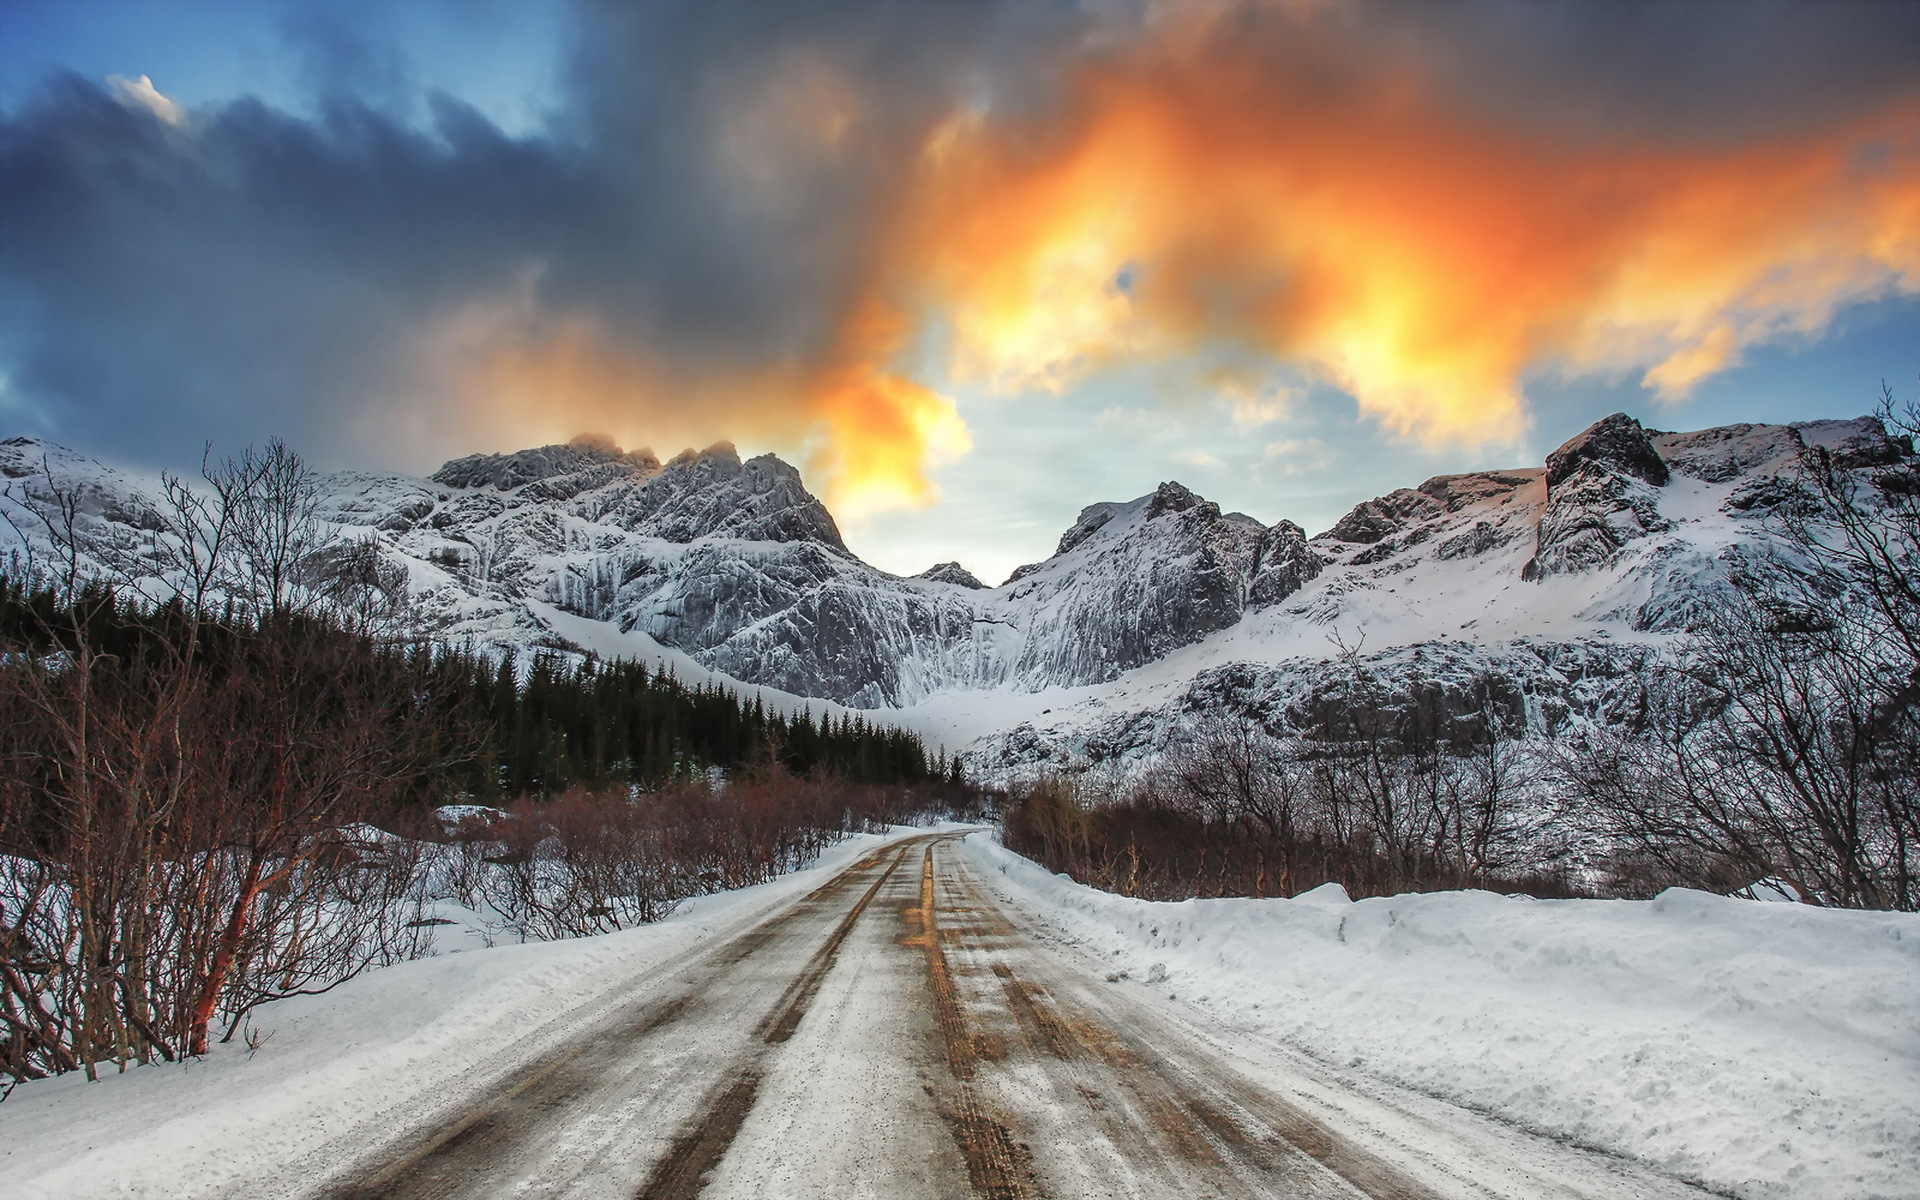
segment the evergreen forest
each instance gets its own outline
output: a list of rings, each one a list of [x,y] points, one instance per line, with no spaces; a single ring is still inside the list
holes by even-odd
[[[916,734],[853,715],[784,714],[716,684],[691,684],[639,662],[542,651],[527,655],[379,639],[315,615],[280,615],[269,641],[288,637],[320,645],[356,664],[357,701],[390,710],[389,724],[408,741],[409,792],[421,804],[466,800],[482,803],[553,797],[576,787],[636,786],[646,790],[705,777],[716,769],[732,776],[775,766],[794,776],[822,776],[856,784],[907,785],[962,782],[959,759],[931,752]],[[126,671],[153,670],[162,660],[215,678],[252,669],[257,659],[245,651],[270,634],[257,620],[231,611],[215,621],[193,620],[180,605],[152,605],[96,585],[63,602],[53,590],[31,590],[0,575],[0,644],[68,654],[81,645]]]

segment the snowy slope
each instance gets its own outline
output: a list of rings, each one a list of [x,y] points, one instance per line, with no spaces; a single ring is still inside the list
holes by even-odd
[[[632,650],[782,696],[885,711],[948,746],[967,745],[975,768],[995,773],[1151,758],[1197,710],[1225,705],[1282,728],[1324,698],[1328,658],[1348,648],[1404,691],[1458,707],[1475,680],[1488,680],[1513,721],[1542,732],[1575,718],[1605,718],[1627,673],[1723,596],[1728,572],[1767,548],[1768,524],[1803,445],[1817,441],[1864,469],[1910,454],[1870,419],[1656,434],[1619,415],[1578,434],[1537,467],[1440,477],[1363,503],[1320,536],[1221,509],[1174,482],[1130,502],[1089,505],[1048,558],[990,589],[953,563],[902,579],[858,561],[793,467],[768,454],[744,461],[725,443],[666,462],[592,441],[455,460],[427,479],[351,472],[327,477],[323,514],[345,538],[369,541],[406,581],[410,614],[432,636],[509,646]],[[22,499],[48,491],[43,469],[81,488],[85,535],[100,562],[136,560],[155,537],[155,480],[119,473],[55,445],[14,438],[0,443],[0,474]]]

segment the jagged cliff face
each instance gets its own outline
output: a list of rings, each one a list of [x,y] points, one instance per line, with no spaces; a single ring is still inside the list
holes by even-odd
[[[1227,514],[1175,483],[1129,504],[1095,504],[1063,538],[1055,557],[1023,569],[1007,585],[992,590],[952,562],[906,580],[875,570],[848,552],[832,518],[789,465],[768,454],[744,461],[727,444],[661,462],[604,445],[575,444],[455,460],[427,478],[350,472],[328,477],[320,515],[348,539],[369,539],[407,575],[412,611],[427,632],[441,637],[526,645],[565,645],[546,614],[557,611],[641,633],[741,682],[862,707],[899,707],[943,691],[1087,685],[1103,682],[1234,624],[1250,606],[1274,603],[1292,593],[1316,568],[1301,531],[1287,522],[1270,529],[1244,514]],[[154,527],[138,484],[54,447],[57,477],[81,481],[102,514],[99,537],[137,541],[137,526]],[[0,469],[33,480],[49,447],[21,438],[0,449]]]
[[[1176,483],[1166,483],[1153,494],[1128,503],[1091,505],[1063,536],[1053,558],[1017,569],[991,606],[996,618],[1017,634],[1018,654],[1012,661],[1011,678],[1028,688],[1104,683],[1237,623],[1250,606],[1274,603],[1292,593],[1316,569],[1298,527],[1284,522],[1272,529],[1241,513],[1228,514]]]
[[[793,467],[768,454],[743,461],[727,444],[667,461],[590,442],[454,460],[426,479],[359,472],[326,477],[323,515],[346,538],[370,541],[405,585],[412,616],[434,636],[528,646],[568,646],[573,617],[641,635],[743,683],[870,709],[937,705],[982,763],[1008,768],[1151,757],[1198,712],[1228,707],[1278,728],[1301,727],[1329,700],[1326,661],[1338,647],[1357,650],[1395,694],[1439,720],[1483,720],[1488,703],[1538,731],[1630,705],[1616,681],[1723,595],[1728,573],[1766,546],[1769,515],[1793,498],[1787,480],[1804,446],[1818,443],[1852,466],[1879,467],[1911,453],[1871,420],[1656,433],[1619,414],[1570,439],[1536,468],[1445,476],[1365,502],[1313,539],[1288,521],[1269,526],[1167,482],[1147,497],[1087,507],[1050,557],[989,588],[953,562],[901,579],[859,562]],[[64,482],[80,489],[84,532],[104,560],[135,561],[158,535],[153,485],[29,438],[0,442],[0,479],[20,494]],[[1059,697],[1043,714],[1017,697]]]
[[[330,507],[328,517],[374,532],[418,569],[418,588],[447,635],[483,636],[510,615],[518,632],[530,628],[510,609],[528,600],[640,633],[744,682],[863,707],[910,705],[939,691],[1100,683],[1235,623],[1250,602],[1272,602],[1296,589],[1314,568],[1297,526],[1269,528],[1242,514],[1227,514],[1174,483],[1132,504],[1092,506],[1048,561],[1024,569],[1004,588],[988,589],[954,563],[905,580],[874,570],[848,553],[828,512],[805,489],[795,469],[768,455],[745,462],[724,445],[665,464],[605,449],[561,447],[450,462],[426,482],[352,476],[351,503]]]
[[[1912,447],[1889,438],[1874,419],[1779,425],[1739,425],[1689,433],[1658,433],[1616,414],[1572,438],[1538,468],[1444,476],[1363,503],[1301,548],[1313,571],[1278,604],[1251,604],[1234,625],[1124,677],[1112,688],[1061,697],[1044,712],[1024,712],[985,731],[970,751],[975,766],[1007,773],[1148,762],[1179,740],[1205,713],[1234,712],[1280,733],[1312,729],[1346,697],[1357,666],[1391,716],[1449,736],[1469,734],[1492,718],[1511,731],[1549,736],[1575,723],[1632,721],[1645,703],[1638,669],[1728,598],[1732,574],[1761,568],[1778,545],[1771,517],[1796,498],[1791,480],[1805,446],[1824,445],[1842,464],[1866,470],[1912,458]]]

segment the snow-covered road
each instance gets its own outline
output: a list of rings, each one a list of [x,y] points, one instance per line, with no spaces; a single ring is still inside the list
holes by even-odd
[[[1443,1103],[1215,1030],[1141,981],[1108,980],[1103,963],[1049,936],[995,894],[952,833],[883,844],[792,903],[666,958],[564,1039],[469,1094],[438,1104],[416,1128],[347,1128],[226,1179],[211,1195],[389,1197],[1211,1196],[1386,1197],[1677,1197],[1703,1194],[1614,1158],[1579,1151]]]

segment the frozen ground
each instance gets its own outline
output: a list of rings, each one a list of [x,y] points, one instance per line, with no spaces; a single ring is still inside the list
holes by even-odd
[[[1138,901],[1084,888],[976,836],[964,844],[998,893],[1063,939],[1229,1026],[1483,1110],[1523,1126],[1631,1157],[1742,1197],[1829,1200],[1920,1196],[1920,915],[1838,911],[1738,900],[1675,888],[1652,901],[1539,901],[1471,891],[1350,901],[1333,885],[1294,900]]]
[[[91,1086],[74,1076],[22,1086],[0,1108],[0,1191],[10,1199],[107,1196],[954,1196],[1263,1196],[1667,1200],[1696,1194],[1689,1178],[1745,1198],[1920,1196],[1914,1115],[1920,1112],[1920,918],[1818,911],[1675,892],[1651,903],[1522,901],[1468,893],[1361,901],[1320,893],[1298,900],[1141,903],[1094,892],[1048,874],[988,839],[900,830],[837,845],[819,866],[761,887],[699,900],[668,921],[606,937],[463,952],[374,972],[332,992],[262,1009],[259,1051],[223,1046],[201,1063],[138,1069]]]

